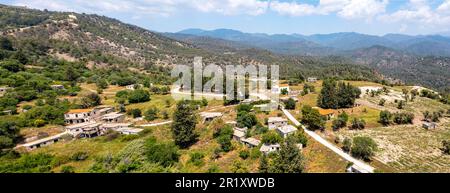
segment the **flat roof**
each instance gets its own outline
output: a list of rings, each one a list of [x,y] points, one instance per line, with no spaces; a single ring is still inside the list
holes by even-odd
[[[126,127],[124,128],[120,128],[115,131],[122,132],[127,132],[134,133],[138,133],[144,130],[145,129],[137,128],[130,127]]]
[[[275,144],[263,144],[260,149],[260,151],[266,152],[264,151],[269,151],[271,147],[279,147],[281,146],[277,143]]]
[[[287,119],[280,117],[269,117],[268,120],[269,124],[271,122],[282,122],[287,121]]]
[[[260,140],[253,138],[250,137],[250,138],[243,139],[242,141],[253,145],[257,146],[262,142]]]
[[[64,133],[60,133],[56,135],[51,136],[37,140],[21,145],[27,147],[28,147],[43,143],[49,141],[54,140],[60,138],[64,135],[68,133],[66,132],[62,132]]]
[[[289,133],[297,131],[297,128],[291,125],[286,125],[284,126],[276,128],[283,133]]]
[[[83,127],[93,127],[101,125],[99,124],[101,123],[93,122],[84,122],[86,123],[81,123],[67,126],[64,128],[69,129],[73,129]]]
[[[239,137],[244,137],[245,136],[245,132],[238,130],[234,130],[234,131],[233,135]]]
[[[69,110],[66,114],[81,113],[91,112],[93,109],[73,109]]]
[[[119,117],[124,116],[124,114],[115,112],[111,112],[113,113],[109,113],[107,114],[102,116],[102,119],[114,119]]]
[[[201,111],[200,116],[205,117],[217,117],[222,116],[222,113],[218,112],[202,112]]]
[[[319,109],[319,113],[322,115],[325,115],[334,114],[334,111],[330,109]]]

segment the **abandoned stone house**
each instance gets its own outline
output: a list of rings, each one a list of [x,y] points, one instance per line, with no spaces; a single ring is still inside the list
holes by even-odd
[[[266,155],[267,155],[272,152],[278,151],[280,148],[280,144],[276,143],[277,144],[264,144],[260,147],[260,151]]]
[[[279,128],[278,126],[277,131],[281,137],[282,136],[283,138],[287,138],[287,136],[296,132],[297,130],[297,128],[291,125],[285,125],[280,127]]]
[[[61,140],[64,135],[68,133],[64,132],[53,136],[47,137],[30,142],[21,146],[25,147],[28,150],[32,150],[49,145],[57,142]]]
[[[233,139],[239,142],[243,141],[241,140],[244,139],[246,135],[247,130],[246,126],[245,128],[234,127],[233,130]]]
[[[51,88],[57,90],[62,90],[66,88],[62,85],[50,85]]]
[[[268,126],[269,130],[273,130],[279,127],[281,127],[287,125],[288,120],[281,117],[269,117],[268,120]]]
[[[66,131],[73,136],[79,138],[89,138],[99,136],[103,134],[103,132],[100,128],[101,123],[91,122],[85,122],[83,123],[82,123],[66,126]]]
[[[64,115],[66,125],[67,124],[76,124],[88,122],[92,119],[91,114],[93,109],[74,109],[70,110]]]
[[[436,123],[432,122],[423,122],[422,127],[428,130],[429,129],[435,129],[437,125]]]
[[[250,137],[251,138],[246,138],[241,140],[241,142],[245,145],[250,148],[253,148],[259,146],[259,145],[261,142],[260,140]]]
[[[108,123],[120,123],[124,121],[125,119],[125,115],[121,113],[113,112],[102,116],[101,119],[103,122]]]
[[[218,118],[222,117],[222,113],[218,112],[201,112],[200,115],[202,117],[202,121],[203,123],[207,123],[210,122],[216,118]]]

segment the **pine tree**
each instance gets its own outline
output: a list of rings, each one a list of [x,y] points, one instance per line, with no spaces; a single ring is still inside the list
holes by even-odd
[[[258,169],[260,173],[268,173],[269,171],[269,165],[266,155],[263,154],[260,159],[260,161]]]
[[[182,148],[186,148],[195,143],[197,139],[197,135],[195,132],[195,127],[197,123],[194,107],[188,101],[184,100],[177,103],[177,108],[173,116],[172,133],[175,140],[175,144]]]
[[[271,171],[271,172],[276,173],[302,173],[304,169],[304,159],[297,145],[296,141],[294,137],[291,136],[286,139],[286,142],[281,144],[281,147],[279,152],[275,158]]]

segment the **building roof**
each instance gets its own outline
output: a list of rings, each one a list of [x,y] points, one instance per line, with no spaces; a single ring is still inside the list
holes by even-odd
[[[279,147],[281,146],[277,143],[275,144],[263,144],[260,149],[261,152],[266,152],[270,151],[271,147]]]
[[[64,127],[67,129],[71,129],[86,128],[95,127],[100,125],[100,123],[92,122],[85,122],[83,123],[82,123],[71,125]]]
[[[131,123],[105,123],[101,125],[101,127],[106,128],[116,128],[127,127],[131,125]]]
[[[279,84],[280,89],[282,87],[289,87],[289,84]]]
[[[83,113],[91,112],[93,109],[72,109],[70,110],[65,114]]]
[[[109,113],[107,114],[102,116],[102,119],[114,119],[119,117],[124,116],[124,114],[116,112],[111,112],[113,113]]]
[[[249,144],[256,146],[258,146],[261,142],[260,140],[253,138],[250,137],[250,138],[243,139],[242,141]]]
[[[37,140],[24,144],[21,146],[28,147],[36,145],[49,141],[61,138],[64,135],[68,133],[66,132],[62,132],[64,133],[60,133],[56,135],[51,136]]]
[[[205,118],[211,118],[218,117],[222,116],[222,113],[218,112],[201,112],[200,115],[201,116]]]
[[[327,115],[334,114],[334,111],[330,109],[319,109],[319,113],[322,115]]]
[[[297,128],[291,125],[285,125],[281,127],[276,128],[279,130],[279,131],[285,134],[286,134],[297,131]]]
[[[233,136],[239,137],[240,138],[245,137],[245,132],[239,130],[235,130],[234,129]]]
[[[284,118],[280,117],[269,117],[268,119],[268,123],[277,122],[283,122],[288,121]]]
[[[123,127],[125,128],[120,128],[115,131],[121,132],[136,133],[138,133],[144,130],[144,129],[129,127]]]

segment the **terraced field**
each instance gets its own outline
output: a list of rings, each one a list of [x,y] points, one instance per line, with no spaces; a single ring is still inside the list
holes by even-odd
[[[445,120],[434,130],[426,130],[418,126],[408,125],[410,126],[395,126],[374,128],[357,131],[344,129],[336,133],[341,137],[368,136],[373,138],[377,143],[379,147],[379,151],[376,154],[376,159],[385,164],[401,172],[450,172],[450,156],[442,154],[441,148],[443,139],[450,139],[450,124],[449,120]]]

